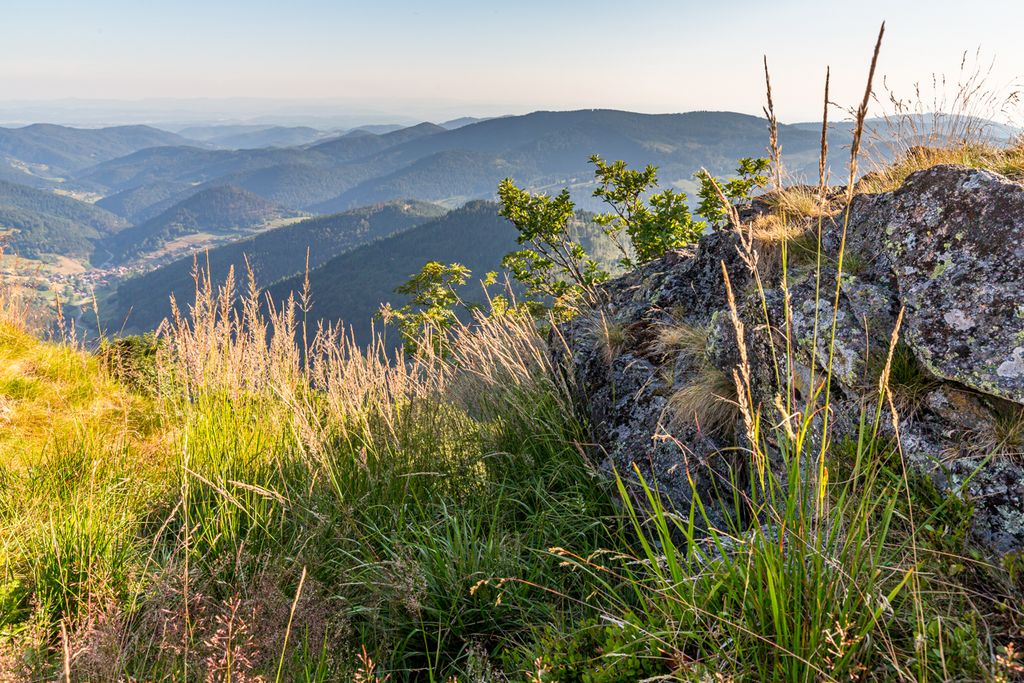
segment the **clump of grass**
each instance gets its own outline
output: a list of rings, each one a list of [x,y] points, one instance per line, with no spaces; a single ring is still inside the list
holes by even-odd
[[[1024,143],[1018,142],[1002,147],[983,142],[964,142],[950,141],[940,146],[914,146],[902,153],[894,160],[864,176],[857,182],[857,191],[863,193],[889,192],[898,189],[911,174],[942,164],[952,164],[995,171],[1013,179],[1024,179]]]
[[[740,416],[735,382],[726,373],[706,363],[677,390],[669,397],[668,406],[672,424],[679,425],[685,424],[696,425],[699,431],[712,435],[727,435],[734,429]]]
[[[823,200],[818,188],[802,185],[794,185],[766,195],[762,199],[777,212],[794,219],[805,218],[814,219],[832,214],[831,208],[827,202]]]
[[[626,346],[629,340],[628,330],[624,324],[614,320],[610,320],[603,310],[590,319],[591,333],[596,340],[605,363],[610,367],[614,361]]]
[[[1005,455],[1020,460],[1024,459],[1024,407],[1014,406],[1007,406],[998,411],[994,421],[994,432],[996,448]]]
[[[759,214],[750,223],[748,230],[760,249],[772,245],[777,245],[783,242],[794,240],[806,234],[811,225],[804,221],[776,213]]]
[[[968,435],[968,440],[971,450],[983,456],[1009,459],[1016,462],[1024,462],[1024,408],[1014,403],[996,399],[989,399],[990,408],[987,420],[982,420],[978,428]]]
[[[688,323],[684,321],[675,321],[658,326],[654,345],[656,352],[662,355],[681,354],[690,360],[699,364],[704,364],[707,351],[708,340],[710,331],[708,327]]]
[[[694,425],[703,433],[717,435],[729,434],[735,426],[738,415],[735,384],[729,376],[709,363],[707,352],[710,330],[708,326],[688,323],[684,321],[676,321],[659,326],[654,345],[655,350],[673,364],[681,356],[692,366],[683,386],[673,392],[669,398],[667,409],[671,425]]]

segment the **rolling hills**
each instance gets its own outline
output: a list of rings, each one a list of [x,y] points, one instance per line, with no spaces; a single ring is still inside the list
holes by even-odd
[[[81,170],[75,180],[84,186],[104,188],[110,194],[153,183],[234,184],[271,201],[311,211],[337,211],[398,197],[456,204],[466,199],[493,197],[496,181],[510,175],[533,190],[570,185],[582,207],[595,208],[590,199],[592,173],[587,160],[594,153],[636,165],[654,163],[667,184],[687,184],[701,166],[721,175],[731,171],[738,157],[764,155],[766,122],[763,118],[727,112],[697,112],[655,115],[609,110],[542,112],[477,121],[451,129],[426,123],[383,134],[356,131],[311,145],[253,150],[213,150],[190,146],[157,147],[140,151]],[[789,169],[794,176],[816,176],[819,132],[798,126],[780,126],[779,135]]]
[[[35,124],[18,128],[0,128],[0,161],[5,168],[5,175],[10,175],[8,168],[23,175],[56,183],[75,172],[102,162],[127,155],[144,148],[184,144],[186,140],[178,135],[147,126],[122,126],[94,129],[84,129],[48,124]]]

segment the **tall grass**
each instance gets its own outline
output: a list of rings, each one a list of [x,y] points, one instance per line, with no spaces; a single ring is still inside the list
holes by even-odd
[[[188,680],[311,679],[357,674],[362,654],[395,676],[442,680],[463,670],[496,668],[501,659],[512,660],[534,624],[572,618],[576,606],[546,589],[577,593],[577,579],[562,574],[544,550],[559,543],[593,550],[613,543],[615,515],[609,488],[592,473],[578,445],[586,439],[568,399],[568,391],[532,321],[512,317],[481,320],[460,330],[454,357],[389,358],[382,342],[365,351],[336,329],[320,330],[303,350],[294,301],[265,308],[254,285],[238,300],[231,278],[219,288],[198,276],[195,300],[170,321],[157,352],[151,408],[158,424],[146,439],[124,421],[119,444],[97,424],[86,424],[79,440],[54,432],[27,467],[5,470],[2,513],[19,528],[4,536],[5,638],[19,654],[4,661],[14,671],[43,677],[61,668],[60,625],[68,635],[69,666],[79,676]],[[472,590],[484,578],[514,574],[533,584]],[[91,360],[82,378],[99,379],[104,368]],[[303,597],[294,597],[305,568]],[[285,640],[282,615],[292,623]]]
[[[958,73],[951,75],[933,74],[929,83],[914,83],[912,95],[902,95],[887,86],[876,102],[882,109],[881,121],[867,135],[866,145],[872,170],[858,183],[858,190],[870,193],[895,190],[913,172],[941,164],[956,164],[989,169],[1014,178],[1024,177],[1024,145],[1020,139],[1000,142],[997,127],[1001,125],[1017,126],[1021,112],[1022,92],[1020,83],[993,83],[994,60],[984,64],[980,50],[972,56],[965,52],[961,60]]]

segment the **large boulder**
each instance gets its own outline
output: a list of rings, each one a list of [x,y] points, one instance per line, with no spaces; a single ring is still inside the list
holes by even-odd
[[[894,195],[883,239],[890,257],[901,303],[906,306],[907,339],[933,374],[988,394],[1024,404],[1024,186],[985,170],[964,170],[946,165],[914,174]]]
[[[558,351],[576,381],[580,403],[590,418],[598,461],[631,483],[637,500],[643,502],[637,472],[682,514],[688,514],[696,491],[713,525],[723,524],[732,500],[730,487],[745,486],[750,465],[741,456],[744,430],[740,421],[730,433],[709,428],[693,405],[694,395],[710,401],[728,400],[732,374],[740,360],[722,274],[726,268],[743,325],[754,398],[767,423],[777,423],[776,396],[785,391],[776,367],[792,367],[798,400],[809,395],[832,358],[832,443],[856,433],[866,397],[875,389],[897,317],[903,309],[901,362],[921,373],[897,407],[904,455],[915,476],[927,476],[944,493],[962,497],[974,504],[974,539],[998,552],[1024,548],[1024,446],[999,442],[1007,421],[1024,420],[1024,187],[988,171],[941,165],[912,175],[896,192],[857,196],[849,210],[824,219],[819,280],[817,258],[792,258],[786,290],[780,286],[776,244],[760,245],[760,290],[741,254],[739,237],[729,231],[707,234],[699,243],[648,264],[606,285],[607,307],[581,315],[560,328]],[[707,339],[702,351],[669,345],[673,328]],[[836,309],[836,255],[845,234],[845,265]],[[790,299],[790,344],[785,340],[787,288]],[[679,416],[679,404],[692,414]]]

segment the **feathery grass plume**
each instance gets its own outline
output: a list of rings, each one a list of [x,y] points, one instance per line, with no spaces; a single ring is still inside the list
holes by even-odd
[[[824,401],[826,406],[830,404],[831,379],[834,360],[839,301],[841,293],[843,269],[843,261],[846,249],[846,241],[863,132],[869,104],[872,95],[874,78],[885,29],[885,23],[883,22],[873,51],[863,98],[857,110],[852,137],[849,161],[849,172],[846,190],[845,206],[836,266],[836,281],[832,306],[832,317],[829,342],[829,351],[826,364],[825,391]],[[828,441],[829,412],[826,410],[823,417],[823,431],[825,435],[822,441],[820,457],[821,467],[824,467],[824,459]]]
[[[20,276],[22,269],[21,257],[15,254],[9,268],[0,273],[0,322],[22,331],[34,331],[42,327],[42,322],[29,296],[26,281],[30,284],[37,276]],[[0,262],[5,258],[4,245],[0,242]],[[61,315],[58,296],[58,315]]]
[[[826,67],[826,73],[824,87],[823,101],[822,126],[819,155],[819,184],[818,189],[819,201],[824,205],[827,192],[828,176],[827,170],[828,148],[828,120],[830,77],[830,67]]]
[[[770,76],[766,54],[763,61],[767,102],[767,107],[763,110],[769,123],[769,150],[773,167],[774,190],[781,190],[783,172],[782,167],[781,148],[778,137],[778,123],[775,115]]]

